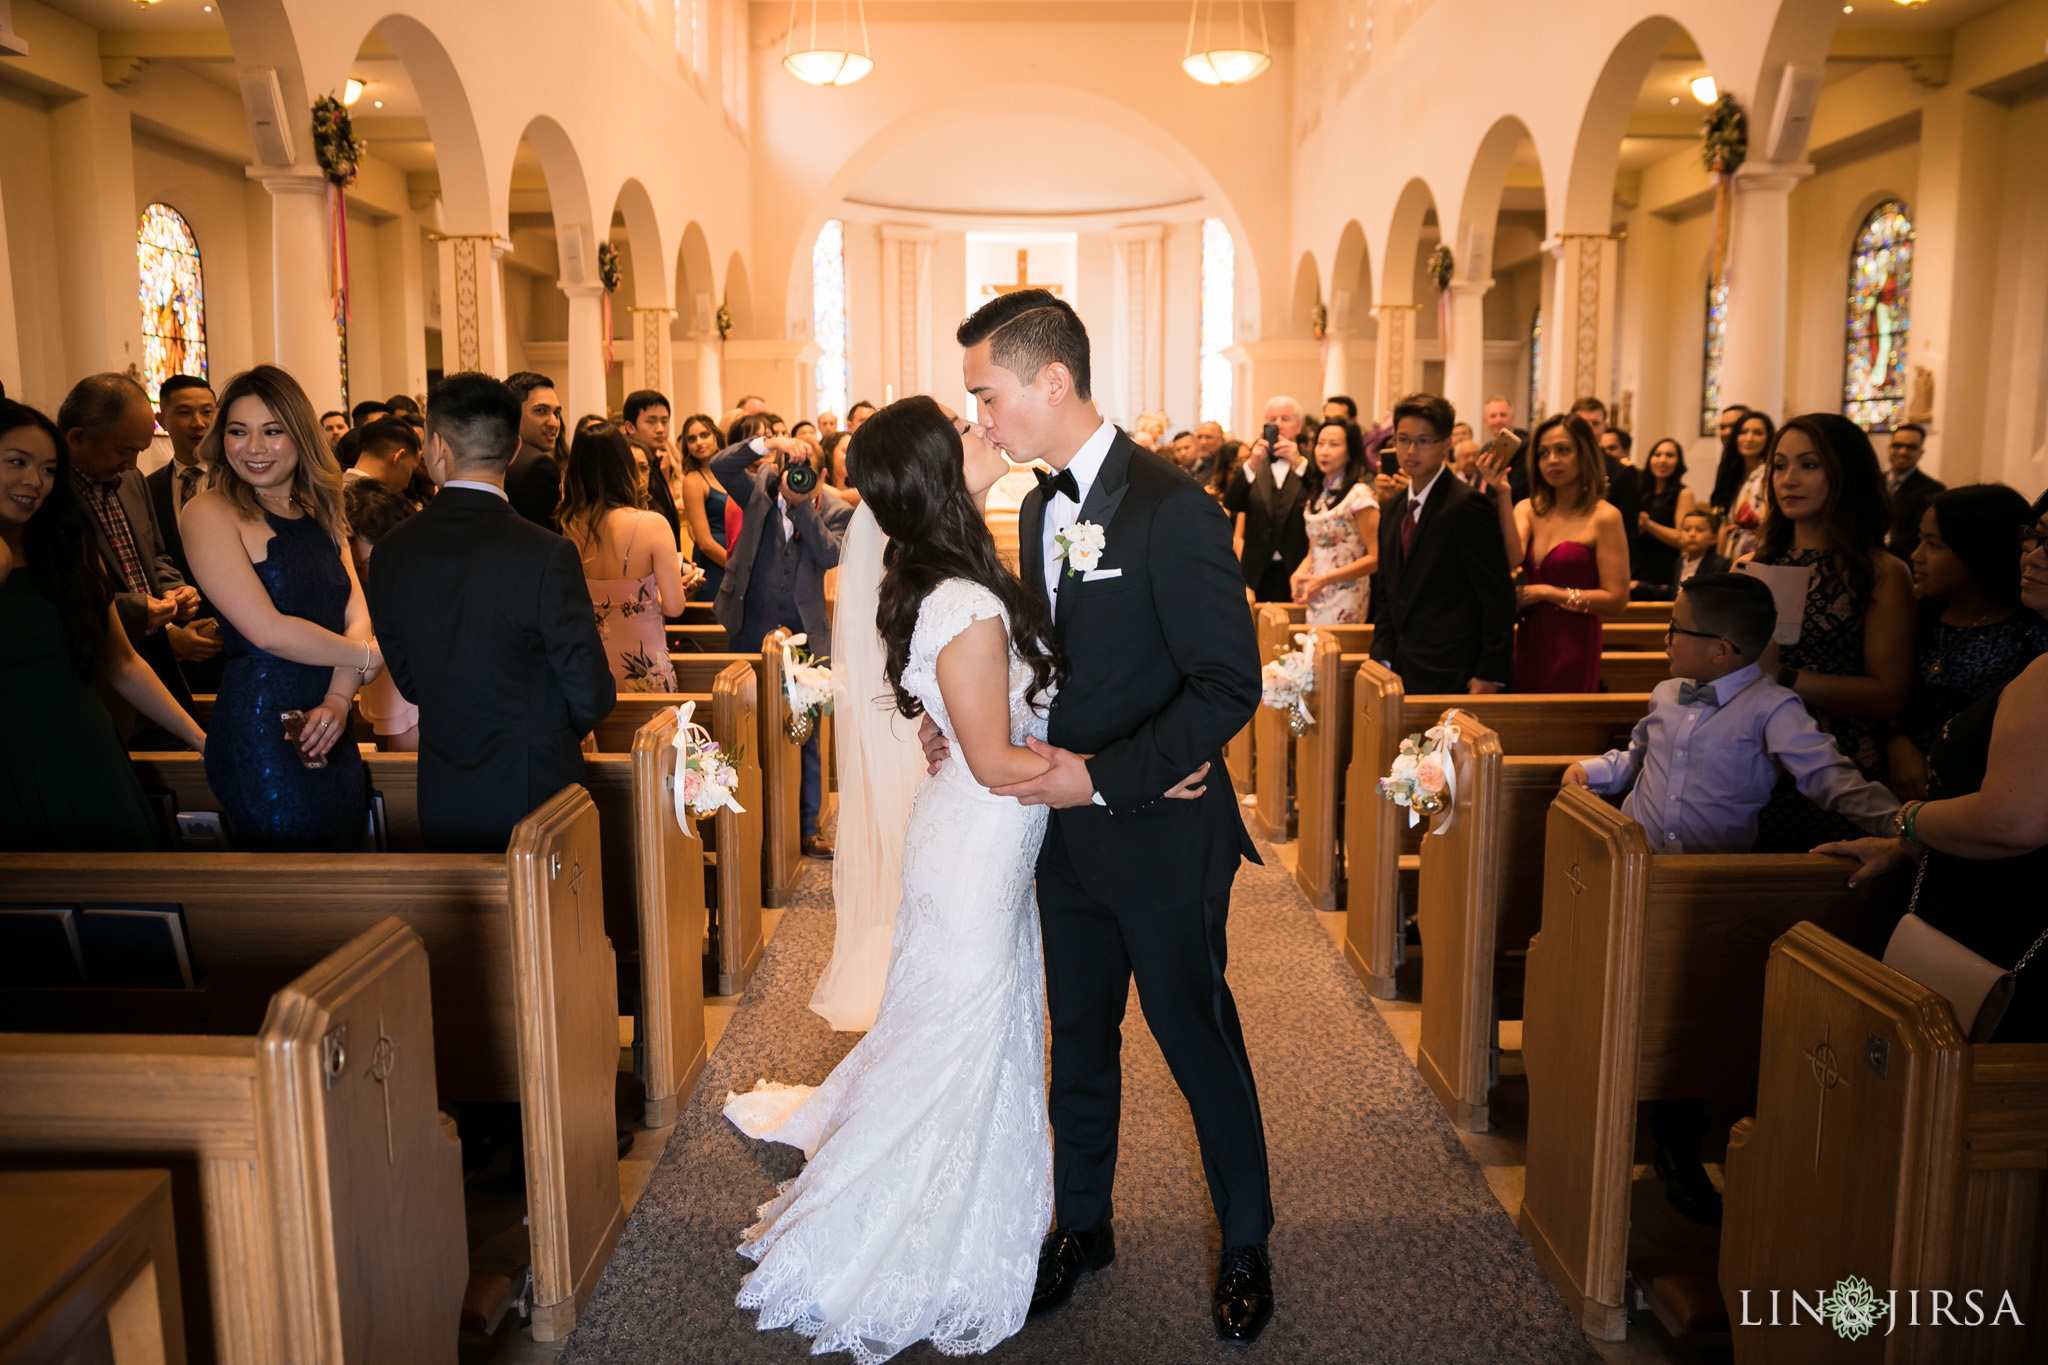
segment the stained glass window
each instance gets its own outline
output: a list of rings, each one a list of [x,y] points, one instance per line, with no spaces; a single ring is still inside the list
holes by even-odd
[[[1541,311],[1539,307],[1533,313],[1530,328],[1529,355],[1529,384],[1526,409],[1532,423],[1546,415],[1541,399],[1542,387],[1543,331]]]
[[[1235,342],[1235,252],[1232,234],[1220,218],[1204,219],[1202,232],[1200,361],[1199,370],[1199,421],[1215,421],[1228,430],[1233,422],[1234,373],[1227,351]]]
[[[145,348],[142,383],[153,398],[165,379],[180,373],[202,378],[208,377],[201,261],[195,239],[185,219],[173,208],[160,203],[150,205],[142,216],[137,236],[139,282],[138,295]]]
[[[1721,372],[1725,346],[1728,298],[1728,281],[1725,270],[1720,280],[1709,284],[1705,300],[1701,412],[1699,430],[1701,436],[1717,436],[1719,415],[1723,405],[1721,399]]]
[[[829,412],[845,416],[850,382],[846,268],[843,225],[839,219],[828,220],[819,232],[812,254],[813,338],[822,352],[815,369],[815,413]]]
[[[1894,200],[1879,204],[1865,219],[1856,238],[1850,266],[1846,332],[1846,352],[1843,413],[1865,430],[1884,430],[1896,419],[1905,397],[1914,229],[1905,204]]]

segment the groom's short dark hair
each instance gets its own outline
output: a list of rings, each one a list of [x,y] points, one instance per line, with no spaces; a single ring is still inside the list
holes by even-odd
[[[1091,399],[1090,350],[1086,329],[1072,307],[1045,289],[1025,289],[996,297],[969,316],[957,329],[956,340],[965,349],[989,340],[993,362],[1015,373],[1028,384],[1050,363],[1064,364],[1072,377],[1075,393],[1082,401]]]

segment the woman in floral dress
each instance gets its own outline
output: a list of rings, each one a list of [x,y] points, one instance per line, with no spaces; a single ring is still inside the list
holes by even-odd
[[[1308,556],[1290,577],[1293,601],[1306,604],[1309,624],[1361,624],[1367,620],[1371,575],[1376,571],[1379,511],[1370,489],[1362,434],[1355,424],[1340,418],[1325,422],[1317,433],[1312,453],[1320,480],[1311,480],[1318,488],[1304,514],[1310,548]]]
[[[559,518],[563,533],[578,549],[599,630],[619,692],[673,693],[677,688],[665,637],[664,615],[681,615],[690,582],[702,574],[692,566],[687,581],[665,518],[649,510],[645,477],[636,467],[633,448],[615,428],[593,426],[575,436],[565,470]]]

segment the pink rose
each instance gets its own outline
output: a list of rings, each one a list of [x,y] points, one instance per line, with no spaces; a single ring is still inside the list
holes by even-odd
[[[685,771],[684,778],[684,794],[686,802],[693,802],[698,799],[702,791],[703,779],[701,773],[693,769]]]
[[[1415,781],[1418,788],[1430,796],[1440,795],[1445,789],[1445,775],[1441,757],[1434,753],[1418,760],[1415,770]]]

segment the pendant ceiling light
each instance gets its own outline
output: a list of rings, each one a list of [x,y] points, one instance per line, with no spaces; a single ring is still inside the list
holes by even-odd
[[[1262,0],[1251,0],[1257,11],[1256,35],[1247,23],[1245,0],[1237,0],[1234,30],[1226,16],[1220,35],[1215,16],[1216,0],[1193,0],[1186,53],[1181,64],[1185,73],[1202,84],[1231,86],[1246,83],[1264,72],[1272,64]],[[1197,29],[1200,28],[1200,43],[1197,47]]]
[[[869,54],[863,0],[853,0],[858,13],[859,47],[856,51],[852,41],[852,25],[849,21],[847,0],[840,0],[839,45],[820,44],[818,28],[818,0],[811,0],[807,44],[802,50],[793,50],[797,21],[797,0],[792,0],[790,27],[786,38],[783,64],[790,73],[806,83],[821,86],[841,86],[857,82],[873,69],[874,64]]]

